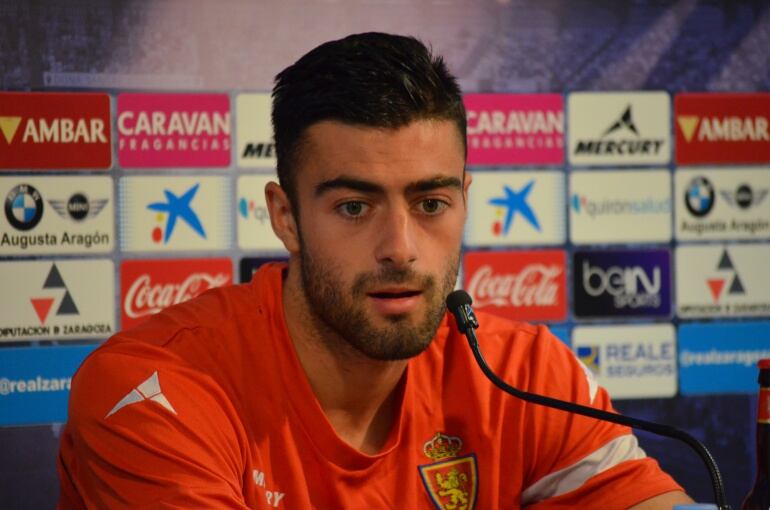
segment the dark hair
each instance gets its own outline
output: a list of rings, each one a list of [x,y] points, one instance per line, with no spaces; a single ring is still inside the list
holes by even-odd
[[[435,119],[455,121],[465,151],[466,147],[466,118],[460,88],[441,57],[434,57],[424,44],[412,37],[371,32],[353,35],[318,46],[276,76],[273,92],[272,118],[277,156],[277,172],[281,186],[285,189],[296,211],[296,188],[294,168],[301,150],[303,136],[307,128],[321,120],[334,120],[349,124],[385,128],[398,128],[420,119]]]

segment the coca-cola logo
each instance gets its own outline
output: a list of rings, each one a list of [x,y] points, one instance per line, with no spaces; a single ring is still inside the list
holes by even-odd
[[[561,250],[532,250],[526,251],[492,252],[466,252],[464,258],[465,288],[472,297],[477,308],[512,319],[526,321],[561,321],[566,319],[567,310],[566,295],[566,253]]]
[[[153,283],[150,275],[146,273],[140,276],[131,284],[124,299],[123,308],[125,315],[133,319],[139,318],[154,314],[169,306],[187,301],[212,288],[219,287],[230,283],[231,275],[224,273],[211,274],[204,272],[190,273],[181,283]]]
[[[531,264],[521,269],[518,273],[500,273],[496,274],[490,265],[483,265],[471,277],[467,288],[477,307],[492,306],[553,306],[558,305],[559,287],[558,277],[563,273],[563,268],[557,265]]]

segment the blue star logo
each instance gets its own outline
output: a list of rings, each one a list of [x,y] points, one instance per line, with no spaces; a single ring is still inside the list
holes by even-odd
[[[518,192],[509,187],[504,185],[503,188],[505,195],[504,197],[493,198],[488,201],[490,205],[507,208],[503,228],[503,235],[507,234],[513,222],[516,211],[527,220],[530,225],[540,232],[541,228],[538,220],[527,201],[530,193],[536,181],[531,180]]]
[[[151,210],[168,214],[166,224],[163,242],[166,244],[173,233],[178,218],[180,218],[186,223],[199,235],[205,239],[206,234],[202,225],[197,215],[192,209],[190,204],[199,188],[198,182],[182,195],[178,196],[168,189],[163,190],[166,198],[166,202],[153,202],[146,207]]]

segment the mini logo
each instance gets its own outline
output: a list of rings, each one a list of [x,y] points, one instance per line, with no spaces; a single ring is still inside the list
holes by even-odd
[[[464,268],[465,288],[472,297],[476,307],[515,320],[538,321],[557,321],[565,319],[567,310],[566,289],[565,253],[560,250],[538,250],[522,252],[466,252],[464,256]]]
[[[536,231],[540,232],[541,228],[537,218],[528,202],[528,197],[536,181],[532,180],[517,192],[508,186],[503,186],[504,196],[492,198],[487,202],[491,205],[497,207],[495,214],[497,218],[504,218],[502,221],[499,219],[494,222],[492,226],[493,232],[495,236],[504,236],[508,234],[513,223],[515,214],[518,212]]]
[[[174,232],[178,220],[180,219],[202,238],[206,240],[206,234],[204,228],[197,215],[190,205],[197,192],[200,184],[196,183],[180,196],[178,196],[168,189],[164,189],[164,194],[166,198],[166,202],[154,202],[148,205],[146,208],[158,212],[157,218],[157,222],[162,223],[165,219],[165,227],[156,226],[152,231],[151,235],[153,242],[167,244]]]
[[[477,462],[475,454],[457,457],[462,447],[462,441],[459,437],[449,436],[437,432],[434,437],[425,443],[423,447],[423,453],[435,463],[419,466],[419,471],[426,489],[437,510],[449,510],[460,509],[471,510],[475,508],[478,488],[478,475]]]
[[[190,300],[211,289],[232,284],[232,263],[229,258],[209,259],[134,260],[123,262],[121,266],[122,310],[121,324],[124,329],[132,327],[138,324],[167,307]]]
[[[728,295],[732,296],[745,294],[745,290],[740,277],[726,249],[725,249],[722,254],[716,268],[716,270],[719,276],[713,277],[706,280],[709,289],[714,303],[719,303],[726,283],[730,282],[727,292]]]
[[[764,188],[756,191],[756,194],[749,184],[740,184],[734,191],[724,190],[720,190],[720,196],[732,207],[736,207],[740,209],[748,209],[754,206],[759,206],[765,199],[768,193],[768,189]]]
[[[45,289],[64,289],[64,294],[56,312],[56,316],[69,315],[78,315],[79,311],[56,265],[57,264],[53,264],[50,269],[42,288]],[[40,321],[40,325],[44,326],[56,297],[41,297],[31,298],[30,302],[34,309]]]
[[[5,205],[5,216],[9,223],[16,229],[22,231],[27,231],[32,229],[37,226],[43,216],[44,206],[43,200],[37,189],[27,184],[20,184],[11,189],[6,196]]]
[[[702,176],[698,176],[691,181],[685,192],[685,204],[687,209],[693,216],[700,217],[706,216],[713,208],[715,200],[715,194],[714,187],[708,179]]]
[[[99,199],[90,201],[86,195],[82,193],[74,193],[66,202],[63,200],[47,200],[53,209],[63,218],[69,218],[77,222],[82,221],[87,218],[95,218],[104,208],[108,204],[108,199]]]
[[[573,256],[573,284],[575,316],[580,317],[643,316],[668,316],[670,312],[670,258],[667,250],[629,250],[628,251],[584,252],[575,252]]]
[[[144,401],[149,400],[158,404],[175,415],[178,414],[174,408],[163,393],[160,386],[158,373],[156,370],[151,376],[132,390],[119,401],[106,415],[105,419],[114,414],[124,407]]]
[[[593,345],[578,346],[576,352],[578,359],[595,375],[600,374],[600,351],[599,346]]]

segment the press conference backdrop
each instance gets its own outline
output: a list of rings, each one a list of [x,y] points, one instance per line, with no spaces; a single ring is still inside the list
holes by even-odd
[[[264,1],[62,2],[0,2],[0,184],[0,358],[0,500],[2,508],[51,508],[58,494],[55,460],[71,375],[85,355],[114,331],[140,323],[158,310],[218,286],[246,280],[262,262],[287,256],[269,226],[262,189],[274,176],[275,161],[269,119],[269,93],[273,76],[315,44],[354,32],[373,30],[415,34],[444,55],[463,86],[468,114],[469,171],[474,174],[460,280],[480,308],[521,320],[547,323],[595,373],[622,412],[683,427],[709,446],[724,472],[729,502],[737,508],[753,477],[756,358],[770,356],[770,94],[770,8],[767,2],[694,1],[623,2],[479,0]],[[712,499],[704,467],[686,447],[642,434],[641,444],[701,502]]]

